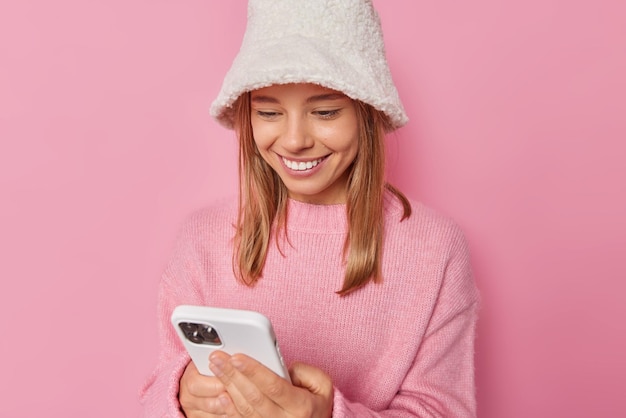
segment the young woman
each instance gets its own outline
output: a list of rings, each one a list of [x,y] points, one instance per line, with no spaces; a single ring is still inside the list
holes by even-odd
[[[185,224],[174,255],[161,281],[159,305],[162,350],[158,366],[142,393],[146,417],[377,417],[475,417],[473,351],[478,295],[473,282],[465,241],[456,224],[408,198],[384,181],[384,135],[407,121],[387,66],[378,17],[369,0],[310,1],[306,0],[249,0],[247,35],[211,111],[218,122],[236,130],[240,145],[240,201],[223,203],[194,214]],[[290,371],[291,383],[244,355],[215,352],[207,361],[215,377],[200,376],[168,322],[173,309],[180,303],[255,310],[270,317]]]

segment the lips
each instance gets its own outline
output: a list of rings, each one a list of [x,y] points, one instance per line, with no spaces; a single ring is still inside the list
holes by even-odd
[[[290,169],[296,171],[303,171],[310,170],[317,166],[320,162],[324,160],[324,157],[313,160],[305,161],[293,161],[286,158],[282,156],[283,163]]]

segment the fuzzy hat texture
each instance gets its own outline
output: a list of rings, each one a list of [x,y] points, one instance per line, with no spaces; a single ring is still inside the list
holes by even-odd
[[[224,79],[221,90],[209,109],[211,114],[221,125],[233,129],[233,104],[242,93],[276,84],[301,83],[313,83],[342,92],[353,99],[362,101],[385,113],[390,119],[394,130],[408,122],[385,57],[384,41],[379,18],[370,0],[249,0],[247,27],[240,50]]]

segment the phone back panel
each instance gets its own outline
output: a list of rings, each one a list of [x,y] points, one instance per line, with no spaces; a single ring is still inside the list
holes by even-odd
[[[260,313],[252,311],[200,306],[182,305],[175,308],[171,317],[172,323],[176,331],[194,363],[201,374],[211,376],[208,357],[213,350],[220,350],[229,354],[242,353],[257,360],[280,376],[289,380],[289,376],[278,347],[277,341],[269,319]],[[210,344],[197,343],[191,340],[199,332],[186,330],[187,335],[183,330],[187,323],[195,327],[198,324],[209,327],[214,342]],[[220,338],[215,338],[215,333]]]

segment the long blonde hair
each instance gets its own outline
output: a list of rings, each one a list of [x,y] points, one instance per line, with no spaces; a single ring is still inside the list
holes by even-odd
[[[350,169],[346,202],[349,231],[344,244],[344,258],[346,267],[343,288],[336,293],[344,296],[372,281],[381,282],[381,275],[384,218],[383,213],[383,197],[385,190],[389,190],[402,203],[404,210],[402,221],[411,215],[411,207],[406,197],[393,186],[385,182],[385,151],[384,136],[391,126],[385,114],[362,102],[355,101],[359,130],[358,138],[359,144],[358,153]],[[286,233],[288,191],[280,178],[261,156],[255,144],[250,118],[250,93],[243,93],[234,104],[235,127],[239,141],[239,165],[240,193],[233,265],[235,275],[244,283],[251,286],[261,278],[272,234]]]

